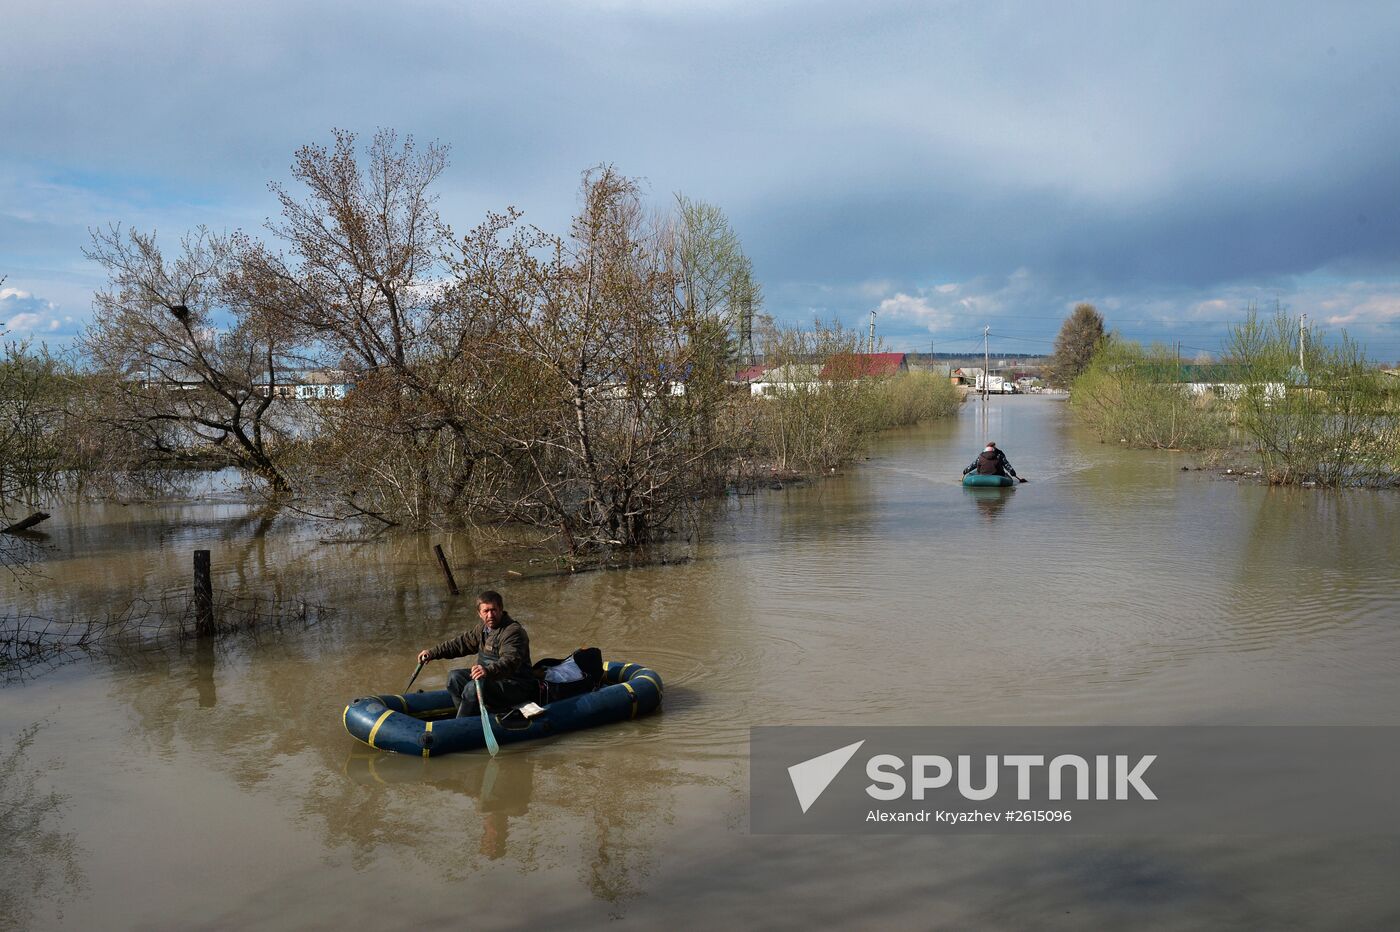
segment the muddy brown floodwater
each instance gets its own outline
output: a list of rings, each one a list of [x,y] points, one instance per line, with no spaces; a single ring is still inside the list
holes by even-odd
[[[1400,844],[1395,838],[787,837],[748,834],[747,731],[754,724],[1400,724],[1400,494],[1275,490],[1181,470],[1183,457],[1103,446],[1075,427],[1062,401],[1030,395],[968,404],[957,419],[883,436],[867,461],[828,481],[729,499],[684,564],[552,578],[473,577],[474,542],[464,537],[409,537],[369,544],[320,544],[317,528],[285,515],[268,522],[218,497],[158,506],[54,508],[43,578],[22,591],[5,579],[0,611],[83,616],[185,583],[192,549],[212,549],[216,586],[307,598],[337,611],[315,626],[75,661],[0,689],[0,811],[5,815],[0,925],[28,928],[400,928],[433,924],[545,928],[576,924],[891,927],[1396,927]],[[536,656],[560,655],[583,643],[654,668],[667,682],[663,711],[649,718],[484,755],[413,759],[371,751],[343,731],[340,711],[351,696],[403,688],[418,649],[461,631],[471,616],[471,598],[446,599],[430,547],[444,541],[465,589],[494,584],[529,630]],[[962,489],[957,476],[989,435],[1032,482],[1009,491]],[[418,685],[441,684],[448,665],[433,664]]]

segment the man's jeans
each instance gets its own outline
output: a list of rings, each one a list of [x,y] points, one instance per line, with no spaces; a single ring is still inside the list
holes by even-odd
[[[506,711],[517,705],[536,700],[538,696],[538,688],[534,681],[511,677],[488,677],[481,678],[482,695],[489,711]],[[476,688],[471,678],[469,669],[455,669],[450,672],[447,682],[447,688],[457,709],[457,717],[474,717],[479,715]]]

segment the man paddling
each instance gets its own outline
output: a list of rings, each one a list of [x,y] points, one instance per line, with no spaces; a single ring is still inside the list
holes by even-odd
[[[980,475],[1000,475],[1012,477],[1023,483],[1029,481],[1018,476],[1003,452],[999,450],[994,442],[988,441],[986,446],[972,464],[963,470],[963,476],[975,471]]]
[[[477,598],[477,612],[481,623],[458,637],[421,651],[416,658],[420,664],[439,659],[449,659],[476,654],[477,662],[468,669],[454,669],[449,674],[447,688],[457,708],[457,717],[471,717],[479,714],[475,681],[480,681],[483,698],[488,709],[505,709],[538,698],[538,687],[532,672],[528,635],[523,627],[504,611],[502,595],[492,589],[480,593]]]

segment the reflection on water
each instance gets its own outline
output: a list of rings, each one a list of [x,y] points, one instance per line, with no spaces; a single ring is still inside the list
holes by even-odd
[[[1014,492],[1014,487],[966,487],[966,492],[972,499],[983,516],[990,521],[995,519],[1003,510]]]
[[[347,782],[303,797],[303,811],[324,826],[327,849],[349,847],[361,867],[382,866],[385,858],[404,859],[445,880],[467,882],[485,868],[485,861],[501,861],[513,871],[524,872],[582,869],[591,895],[612,903],[637,894],[637,881],[650,873],[658,848],[657,828],[671,819],[675,785],[686,782],[673,768],[635,759],[578,759],[566,749],[507,749],[498,757],[463,755],[428,760],[378,753],[362,747],[349,753],[342,769]]]
[[[47,761],[86,894],[67,906],[67,922],[101,926],[339,926],[391,914],[395,925],[456,919],[510,926],[543,921],[732,922],[780,928],[821,925],[1374,925],[1398,906],[1385,881],[1400,865],[1392,841],[1193,840],[764,838],[747,834],[747,729],[756,724],[1395,723],[1400,703],[1400,494],[1271,490],[1182,471],[1178,454],[1127,452],[1079,432],[1054,398],[994,398],[948,421],[886,435],[848,476],[728,499],[687,564],[532,579],[528,555],[466,533],[325,544],[323,528],[225,501],[53,510],[48,584],[0,593],[6,610],[93,612],[117,599],[187,586],[190,550],[212,549],[216,587],[266,590],[334,607],[333,621],[262,640],[242,636],[75,665],[3,692],[0,737]],[[657,669],[668,685],[659,715],[506,750],[495,760],[469,753],[428,760],[376,753],[346,735],[339,715],[350,697],[404,686],[419,648],[459,633],[472,619],[471,596],[448,597],[431,551],[442,542],[463,589],[500,588],[539,656],[563,656],[581,644]],[[1007,489],[963,488],[960,470],[987,435],[1006,445],[1029,484]],[[34,926],[57,924],[44,893],[19,894]],[[415,686],[439,688],[447,671],[431,665]]]
[[[512,754],[500,759],[493,757],[477,762],[463,773],[453,772],[449,780],[441,767],[433,769],[437,762],[409,759],[364,748],[349,755],[344,769],[347,776],[359,783],[371,782],[386,786],[395,783],[434,783],[446,791],[477,799],[480,828],[479,853],[493,861],[507,854],[511,817],[527,815],[534,790],[535,758],[528,754]]]
[[[39,790],[39,774],[43,766],[31,756],[39,724],[33,724],[11,737],[0,761],[0,851],[4,851],[0,872],[0,929],[30,929],[36,908],[44,902],[60,917],[68,899],[81,891],[84,876],[79,864],[81,853],[73,834],[61,826],[66,799],[59,793]]]
[[[215,663],[215,646],[213,638],[201,638],[196,641],[193,669],[195,685],[198,696],[198,705],[202,708],[213,708],[217,703],[217,692],[214,675]]]

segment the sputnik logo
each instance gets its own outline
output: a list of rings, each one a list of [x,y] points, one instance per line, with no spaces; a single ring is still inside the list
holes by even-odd
[[[808,811],[864,743],[864,739],[857,742],[790,766],[788,772],[803,813]]]

